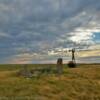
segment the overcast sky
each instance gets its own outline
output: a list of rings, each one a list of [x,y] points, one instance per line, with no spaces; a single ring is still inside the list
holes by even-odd
[[[67,51],[72,48],[76,48],[76,58],[78,62],[100,62],[100,0],[0,0],[0,63],[46,63],[55,62],[57,58],[62,57],[66,61],[72,60],[71,59],[71,53]]]

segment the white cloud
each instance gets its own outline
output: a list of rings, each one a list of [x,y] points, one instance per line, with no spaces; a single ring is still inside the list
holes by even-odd
[[[100,50],[100,44],[96,44],[91,46],[87,49],[92,50]]]
[[[73,36],[70,37],[70,41],[71,40],[76,43],[88,42],[89,44],[91,42],[94,35],[91,30],[91,32],[89,32],[85,30],[86,31],[82,30],[76,29],[74,33],[73,31]]]
[[[32,60],[43,60],[44,58],[44,56],[40,54],[34,53],[25,53],[21,54],[15,55],[11,57],[8,59],[8,63],[15,64],[17,63],[18,64],[31,63],[34,61]]]
[[[0,32],[0,38],[10,38],[13,37],[9,34]]]

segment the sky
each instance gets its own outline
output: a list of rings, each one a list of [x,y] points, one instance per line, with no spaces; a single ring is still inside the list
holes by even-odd
[[[0,63],[3,64],[14,64],[35,63],[56,63],[57,58],[62,57],[66,63],[71,60],[71,52],[67,52],[74,47],[76,50],[75,54],[77,62],[92,63],[100,63],[100,0],[0,0]]]

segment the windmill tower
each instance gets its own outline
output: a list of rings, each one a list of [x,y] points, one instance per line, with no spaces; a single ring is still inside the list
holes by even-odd
[[[76,63],[75,62],[75,48],[74,48],[71,50],[68,51],[72,53],[72,62]]]
[[[68,51],[72,53],[72,60],[68,62],[68,67],[73,68],[77,67],[76,66],[75,57],[75,48],[74,48],[71,50]]]

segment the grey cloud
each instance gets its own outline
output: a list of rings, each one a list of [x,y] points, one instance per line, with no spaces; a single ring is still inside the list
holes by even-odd
[[[88,39],[85,43],[85,41],[82,41],[80,44],[75,42],[69,39],[74,35],[70,33],[74,33],[77,28],[79,28],[90,29],[98,26],[99,28],[100,26],[99,22],[100,22],[99,18],[100,14],[99,12],[100,6],[100,1],[98,0],[0,0],[0,31],[1,33],[5,33],[6,38],[5,39],[0,36],[0,38],[3,38],[0,41],[0,45],[5,46],[6,49],[4,51],[2,49],[2,52],[7,52],[6,50],[8,47],[10,52],[14,52],[20,53],[15,49],[20,48],[22,48],[27,49],[27,48],[31,49],[27,52],[33,51],[32,52],[37,52],[45,53],[49,50],[61,47],[65,48],[69,48],[75,46],[78,48],[87,48],[87,46],[92,45],[92,43],[88,44]],[[92,38],[90,36],[91,40],[92,42]],[[12,47],[12,49],[10,49],[11,45]],[[95,25],[93,24],[95,21]],[[1,52],[0,54],[1,56]]]

